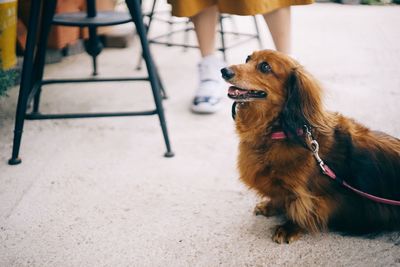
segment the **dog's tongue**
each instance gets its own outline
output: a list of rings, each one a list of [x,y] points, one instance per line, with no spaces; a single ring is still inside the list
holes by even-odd
[[[235,96],[236,96],[242,95],[248,93],[248,91],[234,86],[230,86],[232,87],[229,87],[228,91],[228,95]]]

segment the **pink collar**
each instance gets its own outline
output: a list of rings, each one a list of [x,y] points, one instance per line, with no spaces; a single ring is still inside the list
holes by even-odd
[[[278,131],[276,132],[272,132],[271,137],[271,139],[276,140],[286,139],[287,137],[286,133],[282,131]],[[297,129],[297,135],[300,136],[304,134],[303,130],[301,129]]]

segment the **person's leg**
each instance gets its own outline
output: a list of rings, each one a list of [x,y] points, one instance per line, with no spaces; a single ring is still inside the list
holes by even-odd
[[[274,42],[276,50],[287,54],[291,54],[291,11],[290,7],[285,7],[276,10],[270,13],[263,14],[263,16],[267,24]]]
[[[216,29],[219,13],[217,6],[213,5],[201,11],[201,12],[190,18],[192,20],[196,34],[201,55],[201,60],[198,65],[199,77],[199,84],[194,97],[191,108],[194,113],[214,113],[220,108],[225,84],[220,75],[220,69],[225,67],[225,63],[215,55],[215,45]]]
[[[207,8],[202,11],[194,16],[190,18],[194,25],[195,30],[202,58],[208,56],[215,52],[215,45],[216,27],[219,13],[216,5]]]

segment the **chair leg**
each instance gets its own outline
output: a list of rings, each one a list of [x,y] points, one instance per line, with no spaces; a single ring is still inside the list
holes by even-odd
[[[171,15],[167,23],[168,23],[168,32],[166,45],[169,47],[173,46],[172,45],[172,33],[174,24],[172,15]]]
[[[223,58],[225,62],[227,62],[226,51],[225,38],[225,34],[223,24],[223,19],[222,15],[219,16],[220,28],[221,43],[221,47],[220,50],[223,54]]]
[[[153,0],[153,2],[149,16],[149,20],[147,25],[146,28],[147,32],[149,32],[151,24],[152,24],[153,16],[155,12],[155,8],[157,3],[157,0]]]
[[[259,45],[259,49],[263,49],[263,46],[260,36],[259,28],[257,18],[258,17],[254,16],[253,17],[256,33],[256,37],[258,41]]]
[[[42,81],[43,77],[45,61],[45,56],[47,44],[48,36],[50,31],[52,19],[53,19],[55,11],[57,1],[45,1],[44,6],[42,10],[42,18],[40,24],[40,38],[38,44],[37,50],[34,63],[34,74],[33,81],[31,85],[31,88],[37,83]],[[33,113],[39,113],[39,109],[41,93],[41,85],[38,85],[37,91],[35,92],[33,108]]]
[[[232,24],[232,29],[233,33],[237,39],[238,37],[239,39],[240,34],[236,21],[232,15],[226,15],[225,17],[221,17],[224,19],[225,18],[229,19],[231,24]]]
[[[144,15],[147,16],[149,19],[147,25],[145,25],[146,29],[147,34],[148,33],[153,20],[153,16],[155,12],[155,8],[156,6],[157,0],[153,0],[152,6],[150,12],[149,11],[148,15]],[[143,58],[142,55],[138,58],[138,61],[136,66],[136,70],[141,70]],[[142,2],[141,0],[140,2]]]
[[[189,34],[191,30],[191,26],[190,22],[191,23],[190,19],[187,19],[186,23],[185,21],[185,27],[183,39],[183,50],[185,53],[188,49],[189,41]]]
[[[40,1],[32,1],[32,4],[30,12],[29,27],[23,65],[21,81],[15,120],[15,125],[13,145],[12,156],[8,163],[11,165],[21,164],[21,160],[19,157],[19,152],[23,129],[26,110],[27,108],[27,103],[31,87],[33,64],[34,53],[39,19],[40,9]]]
[[[136,29],[140,39],[143,52],[143,56],[145,61],[151,85],[153,96],[155,101],[156,107],[160,122],[167,150],[165,154],[164,153],[165,157],[173,157],[174,155],[171,149],[166,124],[161,98],[159,86],[159,81],[157,78],[157,73],[151,56],[147,39],[147,35],[143,20],[141,9],[140,0],[126,0],[127,5],[130,12],[133,20],[136,26]]]

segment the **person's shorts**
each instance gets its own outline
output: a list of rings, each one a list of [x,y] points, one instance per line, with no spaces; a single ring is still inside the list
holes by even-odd
[[[213,5],[217,5],[221,13],[225,13],[239,15],[249,15],[264,14],[276,10],[276,9],[293,5],[301,5],[310,4],[314,2],[314,0],[167,0],[172,6],[172,15],[180,17],[190,17],[195,15],[204,9]]]

